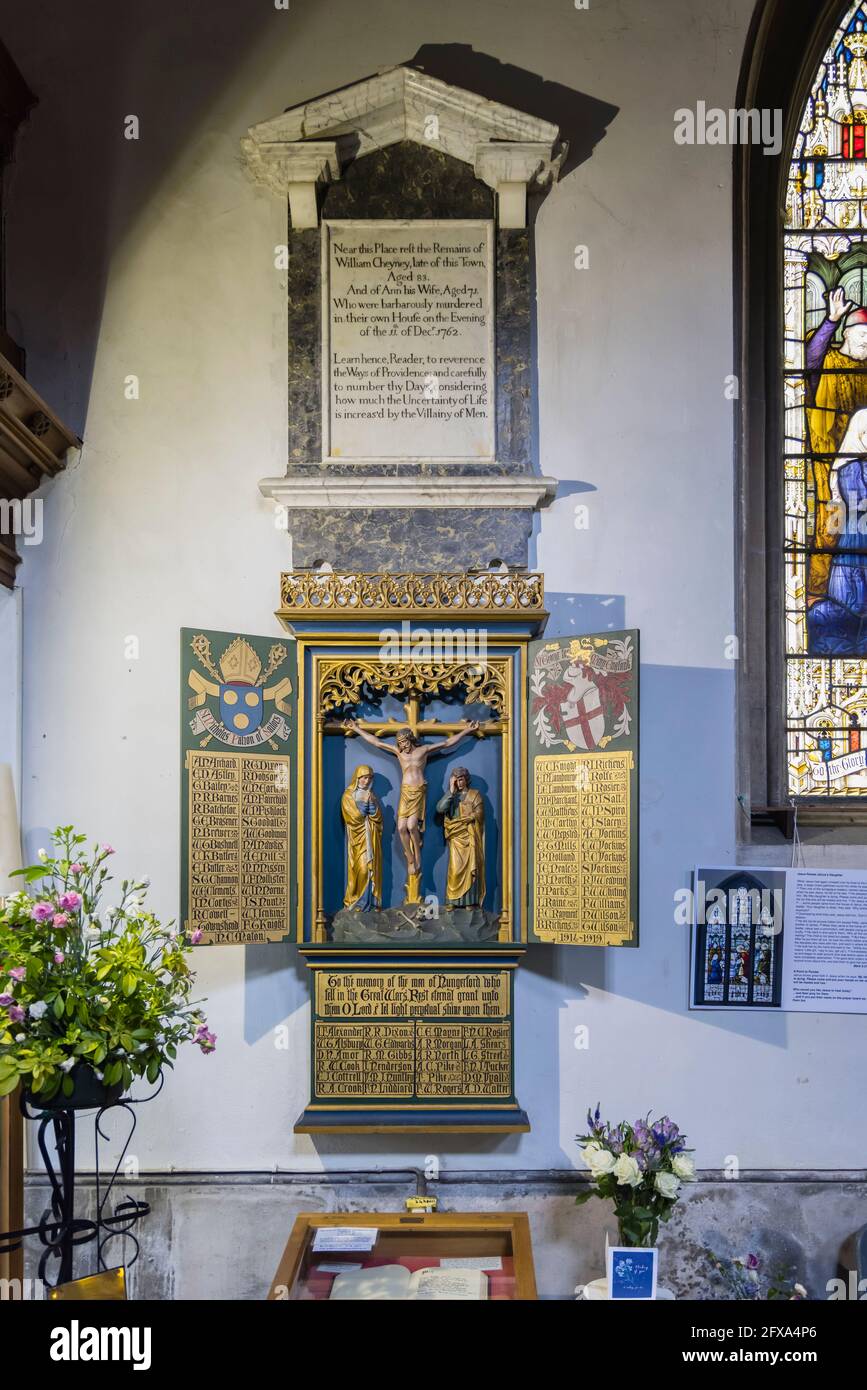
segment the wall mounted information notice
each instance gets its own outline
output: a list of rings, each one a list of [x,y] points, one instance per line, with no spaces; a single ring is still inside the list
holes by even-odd
[[[867,1013],[867,872],[805,869],[771,869],[752,867],[696,868],[692,895],[692,929],[690,1006],[697,1009],[732,1008],[770,1008],[795,1012]]]

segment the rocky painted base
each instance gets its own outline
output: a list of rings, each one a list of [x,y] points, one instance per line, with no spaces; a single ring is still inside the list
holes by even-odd
[[[499,916],[490,914],[480,907],[465,907],[445,910],[436,918],[426,918],[424,906],[407,905],[402,908],[390,908],[377,911],[361,912],[343,909],[335,915],[331,924],[330,940],[340,944],[417,943],[421,945],[464,942],[473,943],[494,941],[498,938]]]

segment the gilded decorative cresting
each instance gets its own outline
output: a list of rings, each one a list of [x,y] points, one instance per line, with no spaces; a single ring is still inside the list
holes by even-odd
[[[432,573],[359,574],[299,570],[281,574],[281,618],[313,616],[318,613],[343,612],[352,617],[386,615],[456,617],[481,615],[507,617],[511,614],[544,614],[544,580],[541,574],[522,570],[465,572],[452,574]]]
[[[365,660],[354,657],[320,661],[319,716],[321,722],[333,711],[359,703],[366,694],[385,693],[400,696],[433,696],[461,688],[465,693],[465,702],[485,704],[502,719],[506,716],[507,678],[504,662],[480,663],[469,661],[445,665],[433,663],[423,664],[413,661],[392,663],[373,658]]]

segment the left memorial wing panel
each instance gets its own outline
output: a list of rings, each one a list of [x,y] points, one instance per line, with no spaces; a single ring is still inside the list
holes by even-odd
[[[295,910],[294,833],[292,806],[296,750],[295,697],[297,682],[293,641],[189,628],[181,630],[181,920],[185,933],[197,944],[251,944],[288,938]]]

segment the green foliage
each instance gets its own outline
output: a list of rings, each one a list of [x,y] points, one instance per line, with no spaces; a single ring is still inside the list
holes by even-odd
[[[5,900],[0,915],[0,1096],[11,1093],[20,1081],[39,1101],[73,1093],[72,1069],[89,1066],[108,1087],[121,1082],[126,1089],[137,1076],[155,1083],[164,1067],[171,1067],[179,1044],[194,1040],[204,1052],[214,1051],[214,1035],[209,1033],[198,1002],[190,1000],[194,980],[187,963],[185,947],[172,923],[165,926],[144,905],[148,882],[122,882],[119,905],[100,912],[101,897],[110,877],[106,864],[113,850],[106,845],[85,853],[86,837],[69,826],[57,828],[52,837],[53,856],[40,851],[40,863],[18,872],[26,887]]]

